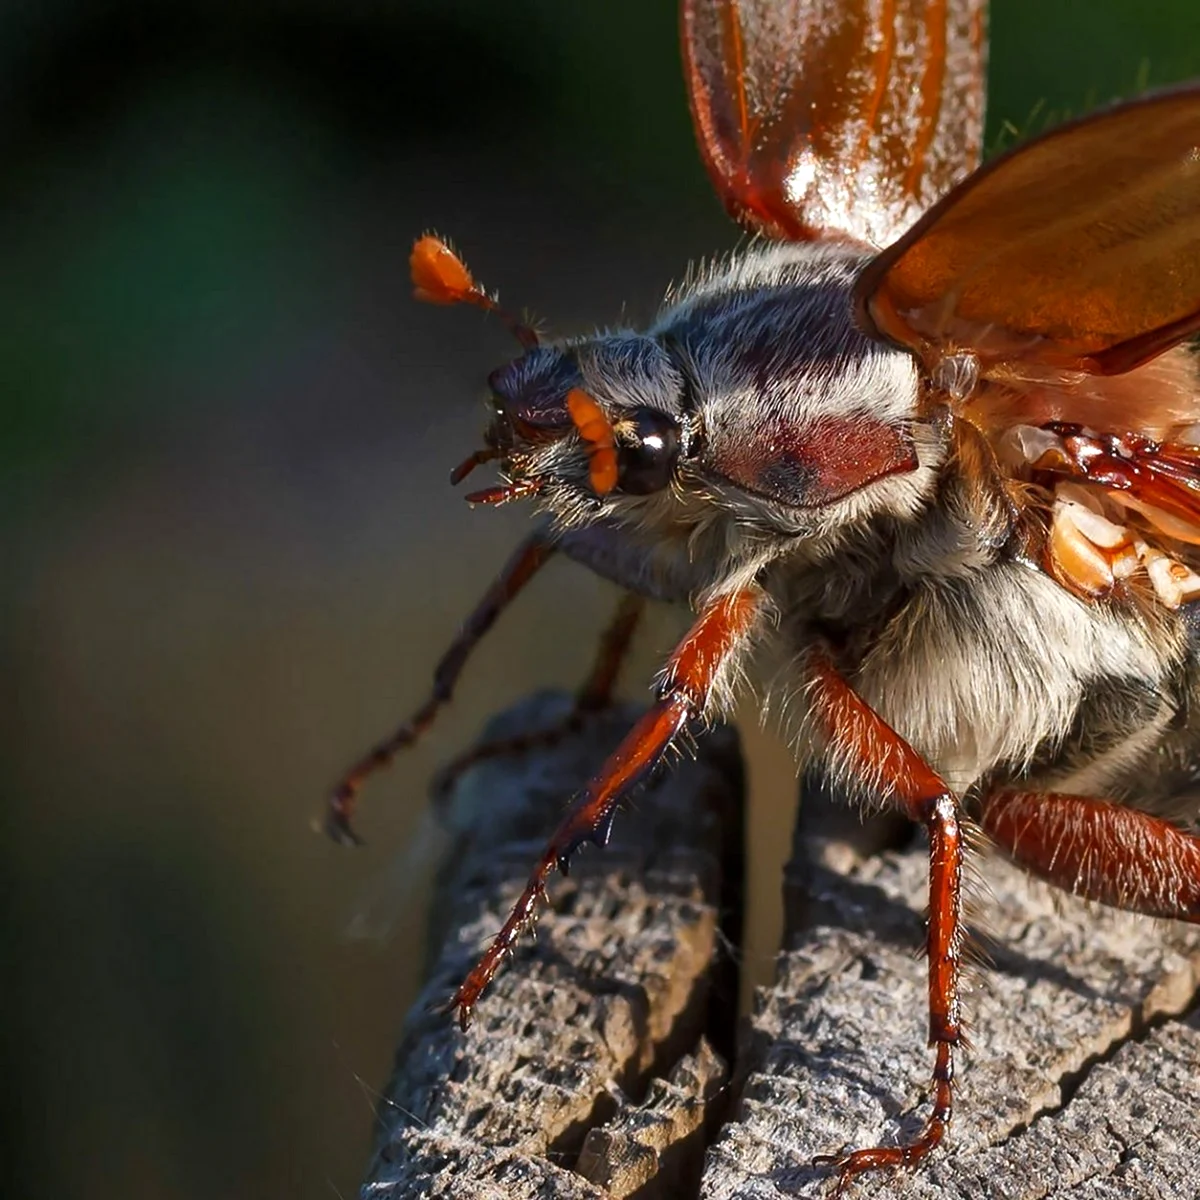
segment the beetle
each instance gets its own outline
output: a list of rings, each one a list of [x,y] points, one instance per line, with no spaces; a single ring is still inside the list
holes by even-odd
[[[700,150],[721,199],[754,240],[675,289],[652,324],[549,345],[502,310],[440,238],[420,237],[410,260],[419,299],[471,304],[500,313],[523,352],[489,377],[493,414],[483,442],[452,477],[496,461],[502,482],[467,497],[480,504],[531,498],[543,516],[462,628],[422,709],[349,772],[331,798],[329,830],[345,841],[361,782],[431,724],[477,641],[551,555],[563,554],[627,589],[582,702],[603,703],[645,597],[690,607],[696,619],[657,677],[655,700],[565,815],[508,920],[449,1002],[463,1023],[546,894],[547,879],[586,841],[605,844],[618,806],[690,726],[727,710],[749,665],[797,715],[796,754],[865,802],[893,805],[925,829],[929,844],[929,1039],[934,1058],[931,1114],[911,1142],[825,1155],[841,1182],[873,1168],[917,1164],[943,1141],[951,1118],[955,1048],[961,1043],[962,866],[971,825],[1030,873],[1094,901],[1160,917],[1200,922],[1200,838],[1193,829],[1200,755],[1200,383],[1187,339],[1200,329],[1200,84],[1149,95],[1056,127],[982,166],[984,1],[682,0],[683,66]]]

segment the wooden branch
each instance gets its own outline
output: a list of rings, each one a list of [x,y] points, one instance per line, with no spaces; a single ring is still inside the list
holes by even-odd
[[[610,847],[577,855],[569,878],[551,882],[552,910],[543,916],[537,938],[497,978],[464,1036],[450,1017],[426,1010],[449,996],[514,900],[566,804],[628,728],[635,714],[628,710],[595,718],[582,732],[527,757],[501,757],[479,765],[460,778],[446,802],[445,819],[460,834],[436,886],[429,981],[409,1017],[381,1115],[383,1135],[363,1196],[397,1198],[430,1196],[588,1198],[695,1194],[702,1165],[708,1115],[725,1095],[725,1069],[704,1038],[710,1032],[731,1051],[737,995],[736,967],[722,948],[722,924],[740,917],[741,764],[733,731],[720,729],[702,741],[697,760],[682,762],[640,793],[632,812],[618,819]],[[523,703],[491,725],[484,741],[551,727],[568,711],[566,697],[545,695]]]
[[[447,997],[515,897],[564,804],[632,720],[627,712],[603,719],[549,751],[486,763],[464,776],[444,805],[444,817],[461,834],[436,889],[429,981],[408,1022],[381,1117],[382,1135],[363,1196],[512,1200],[517,1197],[766,1198],[829,1196],[830,1176],[809,1166],[812,1155],[896,1138],[922,1121],[928,1073],[925,966],[921,955],[926,869],[924,849],[888,850],[901,827],[886,819],[863,825],[816,794],[807,795],[785,884],[786,934],[775,986],[760,993],[742,1034],[732,1089],[717,1051],[729,1054],[737,976],[721,941],[740,921],[741,775],[734,736],[719,730],[621,817],[608,850],[583,854],[569,880],[556,879],[536,949],[527,947],[498,979],[467,1035],[425,1005]],[[915,1175],[865,1177],[852,1190],[861,1196],[965,1198],[1195,1197],[1200,1194],[1200,1163],[1194,1151],[1200,1119],[1200,931],[1086,906],[1033,881],[1001,861],[976,858],[975,923],[993,965],[975,970],[965,1002],[974,1050],[962,1057],[958,1103],[948,1146]],[[518,706],[489,729],[489,738],[543,728],[564,711],[563,697],[541,697]]]
[[[1200,932],[1189,926],[1138,918],[1075,900],[1034,881],[998,858],[978,854],[970,883],[977,944],[992,961],[971,971],[965,1003],[972,1049],[963,1058],[950,1141],[921,1171],[858,1181],[855,1194],[908,1198],[1020,1198],[1132,1196],[1193,1200],[1200,1192],[1200,1164],[1194,1149],[1200,1124],[1200,1026],[1195,1009],[1200,969]],[[926,1048],[926,967],[922,955],[926,848],[872,854],[871,829],[850,836],[823,796],[808,795],[785,885],[786,931],[775,987],[759,995],[738,1068],[740,1101],[709,1154],[702,1197],[827,1197],[830,1176],[809,1166],[813,1156],[853,1145],[874,1145],[916,1130],[925,1115],[931,1055]]]

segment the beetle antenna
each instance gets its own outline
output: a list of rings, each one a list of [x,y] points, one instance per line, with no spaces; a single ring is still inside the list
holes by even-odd
[[[469,303],[496,314],[526,351],[540,345],[536,331],[507,312],[479,285],[463,262],[443,240],[432,234],[425,234],[415,241],[410,257],[410,268],[415,297],[424,302],[446,305],[458,303]]]

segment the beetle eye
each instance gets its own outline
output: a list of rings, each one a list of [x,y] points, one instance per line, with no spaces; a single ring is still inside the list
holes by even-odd
[[[672,480],[680,449],[680,429],[678,423],[669,415],[653,409],[641,407],[635,409],[616,423],[615,430],[618,446],[618,489],[626,494],[645,495],[664,489]]]

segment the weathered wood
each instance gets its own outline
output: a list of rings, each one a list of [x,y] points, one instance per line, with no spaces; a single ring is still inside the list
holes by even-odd
[[[1194,1007],[1200,970],[1200,930],[1137,918],[1067,898],[995,858],[980,857],[972,883],[974,917],[992,964],[971,971],[966,1002],[972,1047],[963,1060],[950,1144],[919,1172],[859,1180],[858,1194],[930,1198],[1141,1196],[1193,1200],[1200,1192],[1200,1106],[1200,1027],[1193,1012],[1185,1022],[1169,1019]],[[812,1156],[914,1133],[923,1118],[931,1056],[926,1048],[926,968],[921,955],[927,862],[923,846],[863,857],[845,840],[816,835],[828,819],[818,804],[807,804],[785,888],[786,938],[774,988],[759,995],[739,1064],[739,1101],[709,1155],[701,1196],[710,1199],[827,1196],[829,1173],[810,1167]]]
[[[576,1169],[584,1177],[602,1186],[613,1197],[645,1200],[695,1195],[699,1184],[705,1147],[715,1129],[714,1114],[721,1109],[717,1103],[729,1076],[725,1065],[704,1039],[694,1054],[687,1055],[673,1069],[669,1080],[653,1079],[642,1103],[633,1103],[623,1096],[611,1119],[589,1131]]]
[[[722,949],[723,917],[737,915],[741,841],[741,766],[734,733],[720,729],[702,741],[698,760],[684,762],[641,793],[633,813],[618,821],[609,848],[576,856],[570,878],[552,881],[552,910],[542,918],[538,935],[498,977],[465,1035],[448,1016],[427,1009],[449,996],[516,897],[570,795],[590,776],[633,719],[628,710],[597,718],[582,732],[530,757],[493,759],[464,774],[447,799],[447,824],[461,832],[437,884],[429,981],[408,1020],[381,1116],[383,1130],[364,1196],[461,1198],[667,1196],[657,1185],[675,1177],[694,1193],[703,1159],[705,1119],[723,1093],[724,1068],[701,1040],[709,1032],[731,1047],[736,1007],[736,968]],[[484,740],[548,727],[565,713],[566,698],[542,696],[494,721]],[[674,1067],[672,1083],[651,1088],[643,1109],[631,1102]],[[582,1174],[576,1167],[589,1132],[604,1124],[605,1136],[587,1142]]]
[[[632,718],[627,712],[528,760],[497,760],[466,775],[449,800],[451,826],[464,831],[438,884],[429,984],[409,1019],[383,1116],[384,1134],[363,1195],[395,1197],[734,1198],[829,1196],[830,1176],[809,1166],[813,1155],[911,1134],[924,1118],[930,1056],[925,1048],[926,970],[921,954],[927,863],[922,845],[890,851],[898,826],[886,820],[867,824],[807,795],[785,884],[786,934],[774,987],[761,992],[743,1030],[732,1086],[702,1035],[728,1040],[735,983],[720,942],[740,917],[740,774],[735,743],[725,730],[702,743],[700,761],[682,763],[620,820],[609,850],[584,854],[570,880],[556,879],[536,950],[527,948],[498,979],[467,1036],[423,1005],[446,997],[514,898],[562,805]],[[993,961],[970,972],[966,1004],[974,1049],[960,1056],[960,1089],[949,1144],[916,1174],[867,1177],[853,1185],[854,1195],[938,1198],[1149,1197],[1191,1200],[1200,1193],[1200,1016],[1200,930],[1118,914],[1062,896],[997,859],[978,857],[973,885],[975,941]],[[516,708],[489,735],[544,726],[565,702],[543,698]]]

